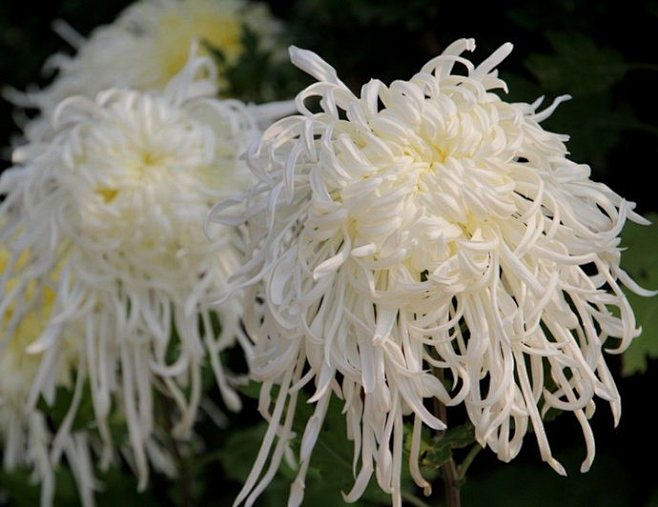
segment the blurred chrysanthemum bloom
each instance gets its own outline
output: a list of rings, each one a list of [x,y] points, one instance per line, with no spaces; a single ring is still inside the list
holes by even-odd
[[[56,296],[55,289],[57,272],[23,283],[8,274],[21,270],[21,265],[29,256],[25,254],[12,258],[6,250],[0,248],[0,294],[14,294],[9,298],[2,298],[0,309],[0,436],[3,450],[3,466],[10,471],[20,466],[32,469],[37,480],[41,481],[42,505],[52,504],[54,492],[54,468],[50,453],[54,447],[58,455],[65,454],[80,485],[81,497],[87,498],[93,487],[93,476],[90,472],[88,448],[84,432],[71,435],[67,433],[54,439],[45,416],[41,411],[27,402],[36,379],[51,369],[51,382],[43,391],[44,399],[52,402],[59,387],[72,390],[76,381],[82,381],[82,376],[76,376],[74,367],[78,362],[81,346],[80,340],[67,337],[58,348],[46,352],[47,358],[42,361],[42,354],[28,354],[27,347],[43,333],[51,313]]]
[[[188,59],[190,48],[194,43],[196,55],[207,55],[210,49],[222,55],[222,65],[214,76],[220,86],[220,93],[227,84],[225,71],[235,65],[246,50],[245,39],[248,33],[255,37],[258,51],[275,57],[284,50],[278,42],[281,25],[270,13],[265,5],[239,0],[140,0],[126,9],[112,24],[96,28],[87,40],[62,23],[58,24],[61,33],[77,50],[75,55],[56,54],[47,62],[46,70],[54,70],[57,74],[52,84],[44,89],[23,93],[14,92],[9,94],[10,99],[23,107],[36,108],[45,116],[45,121],[31,123],[26,130],[29,139],[37,139],[47,131],[47,118],[62,100],[70,96],[81,95],[93,98],[98,92],[110,88],[126,88],[138,90],[162,90],[173,77],[181,71]]]
[[[587,470],[594,456],[594,440],[589,423],[598,397],[610,404],[616,422],[620,416],[620,398],[603,352],[622,352],[638,334],[634,315],[620,284],[647,296],[620,268],[620,231],[627,219],[645,224],[630,204],[603,184],[591,181],[589,167],[568,160],[564,136],[545,131],[540,124],[566,96],[539,112],[540,100],[532,104],[505,102],[495,90],[507,91],[495,68],[513,49],[506,43],[476,67],[461,54],[474,49],[474,40],[457,40],[408,81],[395,81],[389,86],[371,79],[357,96],[340,81],[334,69],[313,53],[291,47],[292,62],[319,81],[297,95],[298,115],[274,123],[248,155],[258,181],[251,193],[219,204],[213,215],[218,222],[247,224],[250,258],[236,278],[236,287],[248,288],[249,300],[263,299],[264,305],[247,311],[245,325],[254,342],[253,375],[262,382],[260,410],[270,422],[259,455],[236,503],[251,505],[272,478],[292,438],[291,428],[300,387],[313,382],[315,410],[301,438],[299,473],[291,489],[290,506],[302,503],[306,469],[332,395],[343,399],[349,439],[354,441],[355,484],[345,498],[352,502],[361,495],[375,471],[378,484],[401,506],[400,473],[403,457],[403,422],[406,415],[413,421],[409,470],[418,486],[430,488],[418,469],[421,428],[444,429],[446,424],[425,407],[431,397],[448,406],[463,404],[475,429],[476,440],[506,461],[518,454],[527,431],[532,430],[543,459],[562,475],[564,468],[553,458],[542,418],[549,408],[573,413],[581,425],[588,450],[582,470]],[[319,99],[319,112],[306,105]]]
[[[84,391],[91,394],[96,430],[104,444],[103,461],[110,461],[115,450],[107,417],[116,414],[125,419],[130,460],[144,486],[147,479],[149,461],[165,471],[170,466],[154,441],[158,426],[155,389],[171,402],[157,410],[170,413],[175,438],[189,436],[202,399],[202,367],[210,365],[227,408],[237,410],[241,403],[220,363],[219,353],[243,336],[239,323],[241,308],[234,298],[218,309],[211,303],[223,293],[226,279],[238,266],[238,235],[231,227],[210,227],[204,235],[203,222],[216,200],[250,188],[252,177],[240,155],[257,134],[255,112],[238,101],[215,99],[214,63],[207,57],[193,58],[162,92],[143,92],[110,88],[94,98],[74,97],[64,100],[52,115],[52,141],[29,144],[15,151],[16,166],[1,174],[0,191],[2,196],[0,238],[4,251],[0,306],[3,316],[1,362],[11,361],[14,352],[31,365],[14,378],[9,368],[1,370],[0,392],[5,396],[11,381],[26,380],[19,393],[28,414],[35,410],[40,400],[51,401],[55,387],[62,384],[73,368],[76,380],[68,418],[57,431],[64,443]],[[26,328],[26,317],[41,329]],[[200,72],[208,76],[207,81],[195,79]]]

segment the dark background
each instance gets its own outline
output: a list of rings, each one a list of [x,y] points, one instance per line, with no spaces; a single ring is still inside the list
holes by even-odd
[[[530,101],[545,93],[548,104],[555,96],[570,93],[574,100],[560,106],[544,127],[573,136],[569,145],[574,160],[592,165],[593,178],[603,181],[626,198],[637,202],[640,212],[658,212],[656,189],[647,179],[657,171],[658,149],[658,100],[658,60],[656,44],[658,29],[658,1],[612,2],[555,0],[527,2],[482,3],[417,0],[408,2],[378,1],[299,0],[269,2],[275,15],[286,22],[291,43],[314,50],[338,69],[339,76],[356,90],[372,76],[387,81],[397,78],[407,79],[455,38],[474,36],[479,46],[470,58],[477,63],[506,40],[515,43],[514,53],[500,66],[510,86],[510,100]],[[658,475],[653,464],[658,454],[655,419],[648,414],[654,407],[658,385],[658,364],[651,360],[645,374],[621,377],[621,358],[608,356],[623,398],[622,424],[614,430],[608,408],[601,400],[592,423],[597,443],[597,457],[591,471],[583,476],[577,471],[586,449],[574,417],[561,416],[547,425],[555,455],[566,463],[570,478],[560,478],[540,461],[532,435],[528,435],[521,455],[510,465],[500,464],[489,450],[481,453],[472,468],[462,496],[466,506],[494,505],[629,506],[658,505]],[[97,25],[110,22],[128,2],[115,0],[90,3],[79,0],[54,0],[46,4],[28,1],[0,3],[0,85],[24,89],[32,82],[46,83],[39,70],[50,53],[68,50],[49,27],[53,19],[62,18],[85,35]],[[127,474],[106,476],[106,493],[98,495],[100,505],[132,504],[153,505],[179,504],[177,494],[165,479],[155,476],[146,495],[133,494],[134,483]],[[221,477],[234,476],[226,459],[212,460],[195,480],[199,502],[204,505],[228,505],[239,484]],[[24,474],[0,474],[0,504],[31,505],[35,492],[25,486]],[[8,146],[17,129],[12,119],[12,105],[0,102],[0,145]],[[227,430],[228,438],[255,420],[242,413]],[[61,506],[74,501],[70,479],[62,478]],[[338,497],[313,502],[314,507],[342,504]],[[222,446],[224,437],[209,435],[208,440]],[[427,504],[436,506],[441,496],[439,491]],[[276,500],[264,498],[263,505],[276,505]],[[299,72],[293,79],[305,82]]]

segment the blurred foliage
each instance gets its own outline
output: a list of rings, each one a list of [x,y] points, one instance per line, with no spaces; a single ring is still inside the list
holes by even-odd
[[[259,49],[257,36],[246,27],[242,38],[243,52],[236,64],[226,69],[226,75],[228,86],[226,90],[220,91],[220,95],[230,98],[238,98],[246,102],[258,103],[292,98],[300,87],[301,73],[289,64],[288,60],[278,60],[276,56]],[[208,49],[220,68],[224,67],[226,60],[220,49],[207,45]]]
[[[307,474],[305,496],[305,504],[317,507],[333,507],[342,503],[341,492],[349,492],[354,482],[352,462],[353,443],[346,438],[346,424],[340,402],[334,397],[330,403],[325,421],[317,440]],[[243,431],[233,434],[219,452],[220,457],[229,478],[241,485],[245,480],[258,452],[268,424],[260,423]],[[278,507],[286,504],[290,486],[296,477],[296,472],[284,460],[278,474],[264,493],[261,501],[265,507]],[[302,392],[298,401],[293,429],[295,436],[290,443],[297,456],[306,422],[313,414],[313,405],[308,404],[306,395]],[[388,495],[381,491],[372,480],[361,499],[353,505],[360,507],[371,507],[388,503]],[[402,478],[407,490],[411,488],[411,481],[407,473]],[[244,461],[236,464],[235,455],[244,456]],[[242,392],[254,393],[253,382],[251,390]]]
[[[628,248],[622,256],[622,266],[640,286],[653,290],[658,289],[658,264],[656,257],[658,250],[658,214],[653,213],[646,216],[652,223],[649,227],[628,222],[625,227],[622,236],[622,245]],[[648,298],[636,295],[627,289],[627,296],[635,312],[638,323],[642,328],[642,334],[631,345],[623,356],[623,373],[627,375],[646,372],[649,359],[658,359],[658,297]]]
[[[111,507],[119,505],[129,506],[140,505],[140,507],[155,507],[160,505],[150,491],[143,493],[137,492],[137,480],[130,472],[114,467],[103,473],[98,474],[103,490],[112,493],[97,495],[97,507]],[[40,493],[40,486],[33,481],[29,472],[22,469],[9,472],[0,469],[0,505],[11,505],[17,507],[32,507],[39,505]],[[55,472],[56,487],[54,504],[60,506],[74,506],[79,504],[79,499],[74,480],[72,475],[68,468],[61,466]]]
[[[555,97],[567,93],[572,96],[572,100],[560,108],[545,124],[548,129],[562,133],[568,133],[571,137],[568,147],[575,160],[591,162],[595,168],[604,166],[610,150],[620,139],[620,134],[626,129],[643,128],[628,105],[616,105],[613,100],[613,87],[621,81],[633,67],[625,62],[620,52],[597,44],[591,39],[581,34],[549,32],[545,35],[551,46],[551,53],[532,53],[525,59],[524,64],[534,79],[533,83],[517,76],[510,84],[510,94],[526,100],[541,96]]]
[[[0,499],[0,504],[9,504],[18,507],[32,507],[39,504],[40,494],[40,486],[34,482],[29,471],[22,469],[17,469],[12,471],[0,470],[0,491],[3,495]],[[76,505],[78,502],[78,496],[72,475],[68,469],[60,467],[55,474],[55,478],[57,485],[55,501],[57,505]]]
[[[515,506],[550,507],[580,507],[584,506],[609,507],[629,507],[642,505],[633,502],[631,479],[623,464],[613,457],[599,454],[589,474],[574,474],[567,477],[562,477],[556,474],[546,474],[545,464],[537,463],[522,466],[497,467],[492,473],[471,482],[463,490],[463,504],[468,507]],[[563,459],[567,469],[577,470],[579,457],[572,452]]]
[[[591,164],[595,176],[629,199],[637,201],[642,212],[658,211],[658,198],[646,175],[658,159],[658,101],[654,98],[658,82],[658,57],[649,39],[658,29],[658,1],[640,0],[624,6],[592,0],[511,1],[501,4],[414,0],[402,3],[395,0],[271,0],[272,12],[287,24],[287,42],[319,52],[355,92],[370,78],[406,79],[457,37],[474,36],[479,46],[472,58],[477,63],[507,39],[515,44],[515,51],[502,66],[501,75],[509,82],[510,100],[532,101],[546,95],[545,105],[564,93],[573,96],[544,123],[547,129],[572,135],[568,146],[575,161]],[[642,373],[619,381],[625,412],[619,431],[613,434],[608,421],[594,418],[599,454],[590,473],[562,479],[539,461],[530,434],[520,458],[505,467],[484,451],[472,467],[464,493],[464,505],[550,506],[658,506],[654,472],[635,457],[640,445],[645,456],[658,455],[658,443],[647,434],[653,430],[645,412],[647,387],[658,383],[656,361],[658,354],[658,300],[628,295],[644,331],[622,359],[625,374]],[[104,488],[97,496],[98,505],[181,506],[185,487],[198,505],[230,505],[250,467],[265,427],[257,414],[254,400],[247,399],[244,412],[230,415],[226,427],[218,429],[208,416],[199,422],[195,454],[183,461],[186,473],[174,481],[153,473],[148,491],[136,493],[136,482],[126,465],[98,475]],[[0,86],[20,89],[49,82],[39,71],[49,54],[72,51],[49,29],[52,20],[62,18],[86,36],[95,26],[111,22],[128,0],[105,0],[92,4],[79,0],[55,0],[40,6],[36,16],[33,3],[0,2]],[[340,490],[349,491],[352,483],[352,443],[345,438],[345,424],[339,401],[333,400],[308,473],[305,505],[317,507],[341,505]],[[230,80],[245,99],[256,101],[291,98],[309,79],[286,62],[272,62],[259,53],[252,37],[246,34],[247,55],[231,71]],[[658,228],[628,224],[623,233],[623,266],[644,287],[658,289]],[[440,483],[436,469],[455,449],[458,454],[473,441],[468,426],[458,426],[440,440],[424,432],[421,456],[424,474]],[[39,491],[24,470],[0,473],[0,505],[29,506],[38,504]],[[577,429],[558,419],[548,425],[553,445],[572,471],[578,468],[570,449],[580,445]],[[295,472],[284,464],[258,505],[283,506]],[[57,472],[57,506],[78,504],[71,474],[62,466]],[[4,147],[18,130],[12,118],[12,105],[0,102],[0,138]],[[388,497],[372,485],[358,505],[370,507],[389,504]],[[300,400],[293,447],[297,446],[312,407]],[[405,475],[406,505],[427,505]],[[62,401],[50,410],[53,422],[62,418],[68,405],[67,397],[59,396]],[[224,359],[235,369],[243,368],[243,359],[229,354]],[[433,497],[426,502],[436,506],[442,489],[438,483]],[[82,412],[92,410],[86,394]],[[257,385],[244,391],[254,397]],[[210,391],[215,402],[221,406],[216,392]]]
[[[546,92],[559,93],[564,90],[569,90],[576,96],[580,97],[594,94],[609,93],[612,86],[619,82],[624,76],[629,68],[619,51],[598,46],[589,38],[581,34],[567,34],[552,32],[547,32],[547,38],[554,52],[550,54],[542,54],[532,53],[526,61],[526,65]]]

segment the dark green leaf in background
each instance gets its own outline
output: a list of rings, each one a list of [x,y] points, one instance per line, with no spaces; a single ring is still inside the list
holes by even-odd
[[[652,213],[646,216],[652,223],[649,227],[627,222],[622,234],[623,241],[622,245],[629,248],[622,254],[622,265],[638,284],[645,288],[653,290],[658,289],[658,263],[656,257],[658,250],[658,214]],[[628,350],[623,354],[623,374],[628,375],[645,372],[649,358],[658,358],[658,297],[646,297],[638,296],[627,289],[626,293],[636,315],[638,325],[642,327],[642,334],[634,340]]]
[[[490,473],[476,480],[470,480],[462,492],[464,507],[522,506],[527,507],[595,507],[633,507],[630,478],[624,468],[624,464],[609,456],[599,454],[591,471],[585,474],[572,472],[565,478],[548,469],[545,463],[501,465]],[[574,452],[562,460],[568,470],[578,470],[580,457]]]
[[[353,443],[347,440],[345,419],[341,412],[340,400],[332,399],[315,447],[307,475],[304,505],[311,505],[315,507],[332,507],[343,504],[341,492],[348,492],[352,487],[354,479],[352,467]],[[255,426],[234,433],[220,452],[220,459],[229,478],[239,483],[243,483],[251,469],[266,429],[266,423],[261,423]],[[290,468],[284,460],[275,479],[262,496],[263,505],[275,507],[286,504],[290,486],[296,475],[296,471]],[[313,412],[314,405],[305,403],[306,397],[302,395],[298,403],[294,428],[296,436],[291,445],[297,456],[306,422]],[[364,507],[389,503],[391,498],[377,487],[373,478],[363,497],[353,505]],[[410,481],[407,473],[404,478],[406,487]],[[241,456],[240,460],[236,460],[236,456]]]
[[[592,39],[582,34],[549,32],[546,36],[554,52],[550,54],[531,53],[526,62],[526,66],[536,78],[546,92],[563,93],[567,91],[577,97],[608,92],[611,87],[623,79],[629,67],[619,51],[599,45]]]

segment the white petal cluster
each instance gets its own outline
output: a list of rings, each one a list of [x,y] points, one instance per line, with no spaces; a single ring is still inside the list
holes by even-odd
[[[84,390],[89,387],[98,430],[105,445],[102,459],[110,461],[116,442],[112,442],[107,417],[118,414],[126,420],[132,462],[143,486],[148,477],[148,462],[165,469],[171,467],[156,445],[155,389],[172,398],[173,435],[186,436],[196,418],[202,395],[202,365],[210,363],[227,407],[238,410],[240,403],[220,364],[219,353],[242,335],[239,325],[240,306],[234,298],[217,310],[211,302],[224,292],[225,280],[238,267],[239,239],[234,229],[220,226],[203,231],[204,218],[217,200],[249,188],[252,177],[240,155],[259,132],[253,115],[238,101],[214,99],[214,65],[207,57],[194,58],[162,93],[112,89],[99,93],[96,98],[72,97],[59,104],[52,118],[52,141],[29,144],[15,152],[16,166],[3,173],[0,182],[0,217],[0,242],[5,250],[0,308],[4,312],[1,361],[13,362],[12,350],[22,357],[32,353],[39,370],[21,368],[22,389],[19,398],[27,412],[34,411],[40,397],[51,402],[55,388],[72,368],[76,379],[69,415],[59,429],[51,456],[58,454],[57,442],[66,442]],[[40,331],[15,324],[40,307]],[[3,396],[13,378],[10,369],[2,369],[0,385]],[[214,313],[219,315],[222,333],[215,333]],[[64,371],[53,362],[65,358],[68,370]],[[29,295],[36,290],[48,293],[39,299]],[[209,76],[207,82],[198,83],[199,73]]]
[[[527,430],[533,430],[543,459],[561,474],[565,471],[552,455],[542,419],[549,408],[573,413],[581,425],[588,450],[582,469],[587,470],[594,456],[594,440],[589,423],[597,397],[609,403],[616,421],[620,415],[620,398],[602,352],[622,352],[637,334],[634,316],[619,283],[643,293],[620,268],[619,233],[627,219],[643,223],[630,204],[604,185],[590,180],[590,168],[568,160],[564,136],[544,131],[540,124],[565,97],[539,113],[540,100],[533,104],[505,102],[494,90],[507,88],[494,69],[513,49],[506,43],[476,67],[461,54],[474,49],[474,40],[457,40],[410,79],[387,84],[371,79],[356,96],[337,77],[336,71],[312,52],[291,48],[292,62],[319,80],[297,96],[299,114],[271,125],[248,158],[259,183],[243,198],[224,202],[215,209],[216,221],[248,225],[251,255],[237,279],[236,287],[246,287],[265,304],[246,315],[247,330],[255,342],[253,373],[263,383],[260,410],[270,422],[258,459],[236,503],[251,504],[271,479],[287,449],[300,387],[313,382],[315,410],[302,437],[299,473],[291,489],[290,506],[302,503],[305,473],[331,396],[343,399],[349,437],[354,443],[355,485],[345,498],[352,502],[362,494],[374,471],[380,487],[392,495],[394,505],[401,505],[400,477],[403,455],[403,416],[411,416],[414,426],[409,467],[416,484],[429,489],[417,465],[422,425],[441,431],[446,425],[426,408],[431,397],[448,406],[464,404],[478,441],[506,461],[518,454]],[[318,112],[306,105],[319,103]],[[280,389],[271,401],[274,385]]]
[[[126,9],[114,23],[95,29],[87,41],[67,27],[60,24],[62,34],[79,50],[72,56],[60,54],[52,56],[46,67],[57,72],[56,80],[45,89],[22,94],[14,93],[13,98],[19,105],[39,109],[46,119],[62,100],[71,96],[80,95],[92,98],[100,91],[110,88],[128,88],[138,90],[162,90],[172,78],[182,70],[190,55],[190,47],[194,47],[192,56],[207,55],[207,45],[222,52],[225,60],[224,66],[215,77],[220,87],[226,84],[223,71],[236,63],[245,50],[243,38],[247,30],[256,36],[260,51],[276,55],[281,49],[277,42],[281,24],[273,18],[265,5],[248,3],[244,0],[140,0]],[[47,120],[31,123],[27,129],[28,139],[35,140],[47,134],[48,127]]]
[[[10,254],[5,250],[0,248],[0,293],[14,293],[14,297],[2,299],[0,306],[0,438],[3,448],[3,467],[11,471],[18,466],[26,466],[34,470],[36,477],[42,481],[41,500],[43,505],[51,505],[54,493],[54,466],[49,455],[53,437],[43,413],[36,407],[27,403],[36,379],[46,367],[52,370],[51,382],[43,393],[44,399],[52,401],[58,388],[72,389],[76,378],[74,366],[78,361],[80,350],[80,341],[68,337],[57,350],[50,351],[45,360],[42,354],[28,354],[27,347],[43,333],[51,313],[56,295],[54,289],[57,273],[23,284],[9,275],[27,259],[28,255],[24,254],[12,260],[19,266],[10,266]],[[76,434],[71,436],[60,437],[57,445],[71,463],[79,464],[89,459],[85,434]],[[74,467],[73,471],[81,485],[81,494],[83,498],[90,492],[92,479],[90,475],[84,476],[89,467]]]

